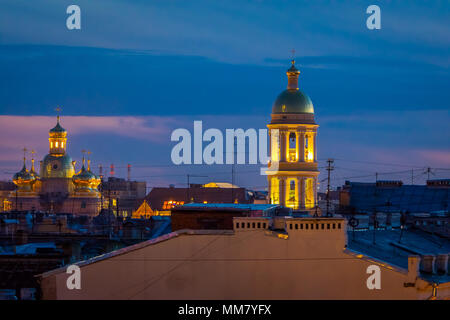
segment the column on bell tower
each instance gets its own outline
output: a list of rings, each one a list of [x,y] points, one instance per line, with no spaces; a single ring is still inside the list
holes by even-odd
[[[299,162],[304,162],[305,160],[305,155],[304,151],[305,147],[305,135],[303,131],[298,131],[299,133]],[[302,129],[297,129],[300,130]]]
[[[280,182],[279,180],[280,185],[280,189],[279,204],[283,206],[287,205],[286,204],[286,177],[280,177]]]
[[[317,162],[317,132],[314,132],[314,136],[313,141],[314,141],[313,146],[314,150],[313,148],[314,152],[313,150],[314,154],[314,162]]]
[[[286,160],[286,133],[284,130],[280,130],[280,140],[279,138],[280,146],[280,162],[285,162]]]

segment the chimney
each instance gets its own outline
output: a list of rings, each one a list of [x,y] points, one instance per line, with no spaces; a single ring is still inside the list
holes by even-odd
[[[449,255],[447,254],[438,254],[436,258],[436,265],[437,273],[442,274],[443,274],[447,273],[448,265],[448,261]]]
[[[421,259],[420,256],[414,255],[410,255],[412,256],[408,256],[408,269],[407,282],[410,283],[415,283],[416,280],[419,274],[419,268]]]
[[[426,254],[421,257],[421,263],[420,270],[425,273],[431,274],[435,273],[435,262],[436,258],[435,256],[430,254]]]

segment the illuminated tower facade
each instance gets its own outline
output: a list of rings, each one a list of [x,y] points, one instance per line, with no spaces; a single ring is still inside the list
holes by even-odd
[[[272,110],[271,121],[268,125],[270,139],[271,157],[268,174],[268,179],[270,203],[282,205],[297,210],[311,210],[317,206],[317,179],[319,174],[317,160],[317,130],[318,126],[315,122],[313,105],[309,97],[298,88],[298,79],[301,72],[294,66],[296,61],[292,60],[292,65],[287,71],[288,82],[287,89],[280,93],[273,105]]]

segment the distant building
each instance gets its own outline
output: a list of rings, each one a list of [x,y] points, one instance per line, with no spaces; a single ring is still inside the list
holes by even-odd
[[[253,200],[245,188],[242,188],[228,184],[209,183],[204,185],[192,184],[190,188],[160,187],[153,188],[146,197],[147,202],[153,210],[163,211],[164,210],[170,210],[174,207],[192,202],[199,203],[242,203],[246,204],[254,202]]]
[[[107,209],[111,209],[116,216],[127,217],[132,217],[133,213],[137,210],[142,203],[146,195],[146,182],[126,180],[122,178],[110,177],[108,179],[102,181],[99,187],[103,202],[103,208]]]
[[[210,203],[206,204],[198,203],[192,203],[176,207],[171,210],[172,231],[183,229],[191,229],[195,230],[206,229],[233,230],[233,217],[266,217],[275,216],[281,209],[280,205],[268,204],[226,204]]]
[[[13,182],[9,181],[0,181],[0,212],[6,212],[10,210],[12,210],[13,206],[14,199],[11,198],[11,194],[16,188]]]
[[[450,179],[442,179],[440,180],[431,180],[427,181],[427,185],[405,185],[400,181],[379,181],[375,183],[367,183],[346,181],[340,192],[339,199],[339,203],[340,209],[344,212],[361,212],[370,213],[375,211],[384,212],[398,212],[421,213],[427,213],[437,211],[446,211],[448,214],[450,207]]]

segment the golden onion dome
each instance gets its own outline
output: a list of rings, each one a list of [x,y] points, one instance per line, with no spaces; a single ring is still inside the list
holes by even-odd
[[[32,185],[36,181],[36,177],[33,175],[26,169],[25,161],[24,159],[24,164],[22,170],[13,175],[13,182],[19,187],[28,186]]]
[[[67,132],[66,129],[63,128],[60,124],[59,119],[59,115],[57,118],[57,124],[53,128],[48,131],[51,133],[65,133]]]
[[[81,169],[77,174],[72,177],[73,182],[75,185],[77,189],[85,189],[89,190],[92,189],[96,189],[97,187],[100,183],[100,179],[95,174],[90,171],[90,168],[86,169],[84,165],[84,163]]]
[[[34,163],[34,159],[32,159],[32,165],[30,171],[30,175],[34,177],[37,181],[40,178],[36,171],[35,172]]]
[[[286,113],[293,114],[314,114],[314,108],[310,98],[306,94],[299,90],[298,85],[298,79],[300,72],[295,66],[295,62],[293,59],[291,62],[291,66],[286,73],[288,78],[288,82],[287,89],[280,93],[276,99],[272,107],[272,114],[282,114]]]

